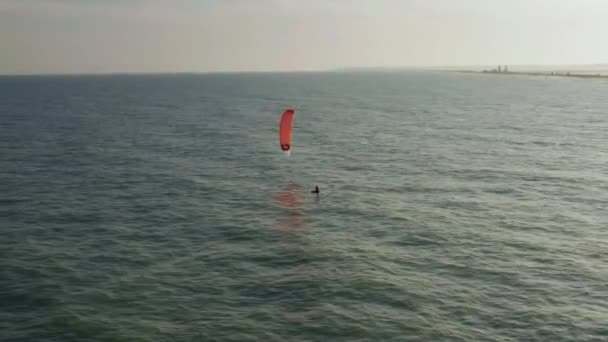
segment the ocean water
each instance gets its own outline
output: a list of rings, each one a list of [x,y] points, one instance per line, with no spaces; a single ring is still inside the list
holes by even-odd
[[[408,73],[344,72],[318,73],[0,77],[0,341],[607,341],[608,335],[608,81],[412,72]],[[278,147],[278,118],[286,107],[295,107],[293,154],[287,159]],[[309,192],[317,184],[322,190],[318,197]]]

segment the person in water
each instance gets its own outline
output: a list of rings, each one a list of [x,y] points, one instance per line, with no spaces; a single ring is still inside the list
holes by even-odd
[[[315,186],[315,189],[310,192],[312,193],[319,194],[320,192],[319,187],[317,186]]]

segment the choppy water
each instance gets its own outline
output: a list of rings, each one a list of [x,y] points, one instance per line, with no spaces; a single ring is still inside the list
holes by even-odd
[[[608,341],[608,83],[601,80],[554,79],[427,73],[312,73],[294,74],[41,77],[0,77],[0,340],[5,341],[485,341]],[[279,115],[285,107],[296,107],[293,155],[288,159],[279,151],[277,133]],[[318,184],[323,194],[318,198],[308,192]]]

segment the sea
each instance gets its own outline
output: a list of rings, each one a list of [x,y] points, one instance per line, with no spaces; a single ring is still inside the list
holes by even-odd
[[[608,80],[407,71],[346,71],[338,72],[46,76],[0,76],[0,341],[608,341]],[[279,118],[286,107],[295,109],[291,157],[286,157],[278,145]],[[316,185],[321,189],[319,196],[310,192]]]

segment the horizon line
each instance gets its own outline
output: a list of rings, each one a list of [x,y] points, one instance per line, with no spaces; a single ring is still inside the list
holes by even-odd
[[[21,77],[52,76],[103,76],[158,75],[202,75],[225,74],[268,74],[291,73],[315,73],[338,72],[364,70],[391,70],[424,71],[440,71],[445,69],[464,68],[472,68],[489,67],[499,65],[506,65],[510,67],[589,67],[593,66],[598,67],[608,67],[608,62],[606,63],[559,64],[510,64],[506,63],[490,64],[437,65],[403,66],[350,66],[321,69],[304,69],[282,70],[229,70],[207,71],[125,71],[87,72],[53,72],[31,73],[0,73],[0,77]]]

